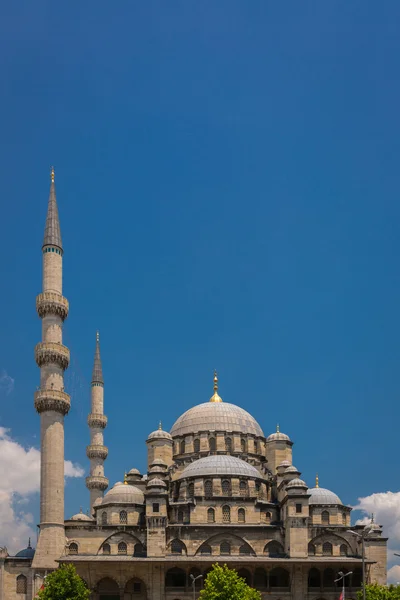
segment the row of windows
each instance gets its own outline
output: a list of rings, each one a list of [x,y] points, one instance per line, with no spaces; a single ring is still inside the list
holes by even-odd
[[[128,515],[127,511],[123,510],[119,512],[119,523],[123,525],[127,524],[128,522]],[[108,523],[108,517],[107,512],[103,511],[101,514],[101,525],[107,525]],[[139,513],[139,526],[143,526],[145,521],[145,517],[143,513]],[[153,512],[159,512],[159,504],[154,503],[156,504],[153,504]]]
[[[266,544],[263,551],[266,556],[273,557],[281,557],[285,555],[283,546],[278,542],[273,540]],[[186,554],[186,546],[180,539],[174,539],[171,543],[171,554]],[[222,541],[219,547],[219,555],[231,555],[231,543],[228,541]],[[239,555],[253,555],[255,554],[251,547],[247,544],[242,544],[239,549]],[[199,553],[202,555],[207,556],[212,555],[212,547],[206,543],[201,546]]]
[[[325,542],[322,547],[322,554],[325,556],[332,556],[333,554],[333,545],[329,542]],[[348,556],[348,547],[346,544],[342,544],[341,546],[340,544],[340,555],[343,556]],[[310,543],[308,546],[308,554],[312,556],[316,555],[316,547],[314,544]]]
[[[133,556],[142,557],[146,555],[146,551],[143,545],[137,542],[134,547],[134,551]],[[123,541],[118,544],[117,550],[120,555],[127,555],[127,544]],[[69,544],[68,550],[70,555],[78,555],[78,547],[77,543],[73,542]],[[102,553],[106,555],[111,555],[111,548],[110,544],[106,543],[102,547]]]
[[[217,450],[216,438],[211,436],[208,440],[208,446],[210,452],[216,452]],[[225,440],[225,451],[231,453],[233,450],[233,443],[232,438],[228,437]],[[193,443],[193,449],[195,453],[200,453],[200,439],[196,438]],[[183,439],[179,444],[179,450],[180,454],[184,454],[186,451],[186,443]],[[247,445],[246,441],[243,437],[241,440],[241,452],[247,452]],[[257,454],[261,454],[261,447],[260,442],[256,440],[255,443],[255,451]]]
[[[45,247],[43,251],[43,253],[52,252],[54,252],[60,255],[62,254],[60,249],[53,247]]]

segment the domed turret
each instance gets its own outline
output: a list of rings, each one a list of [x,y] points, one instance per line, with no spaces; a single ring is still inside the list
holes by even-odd
[[[172,465],[173,460],[172,456],[173,442],[171,435],[167,432],[163,430],[161,420],[158,429],[150,434],[146,441],[148,452],[148,469],[152,465],[155,459],[160,459],[168,466]]]
[[[26,548],[18,552],[15,556],[18,558],[29,559],[33,559],[35,553],[35,549],[32,548],[31,543],[31,539],[29,538],[28,544]]]
[[[273,474],[275,474],[278,466],[282,465],[284,461],[288,462],[288,467],[292,462],[292,449],[293,443],[288,436],[280,431],[279,425],[277,425],[276,432],[268,436],[266,443],[266,456],[269,468]]]

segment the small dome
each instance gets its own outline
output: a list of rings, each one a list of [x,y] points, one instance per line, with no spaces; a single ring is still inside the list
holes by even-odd
[[[311,496],[309,499],[309,505],[327,505],[338,504],[342,505],[340,498],[333,492],[324,488],[316,487],[308,490]]]
[[[138,469],[134,468],[132,468],[128,473],[128,475],[141,475],[140,471]]]
[[[118,481],[107,493],[104,497],[102,501],[102,505],[123,503],[124,504],[144,504],[144,495],[142,491],[138,488],[130,484],[124,484]]]
[[[279,425],[277,425],[277,428],[275,433],[270,434],[267,438],[266,442],[275,441],[291,441],[288,435],[284,434],[285,433],[280,432]]]
[[[261,479],[263,478],[259,471],[253,466],[239,458],[228,455],[212,455],[197,460],[189,465],[178,475],[177,479],[181,479],[213,475],[219,476],[223,475],[242,476]]]
[[[154,473],[159,473],[164,475],[165,477],[165,470],[162,466],[158,465],[154,465],[156,466],[152,466],[149,470],[149,473],[153,474]]]
[[[293,473],[296,474],[300,473],[295,466],[291,465],[290,466],[286,468],[284,473],[287,474]]]
[[[28,546],[24,549],[18,552],[15,556],[18,558],[32,559],[34,557],[35,551],[36,550],[31,547],[31,542],[29,537]]]
[[[88,515],[83,513],[81,508],[80,512],[72,516],[70,520],[73,521],[93,521],[93,518]]]
[[[148,440],[157,439],[165,439],[172,440],[172,438],[170,434],[162,429],[162,425],[161,421],[160,421],[158,429],[149,434],[148,439]]]
[[[302,480],[298,478],[295,478],[289,482],[286,488],[286,489],[298,487],[299,488],[306,488],[308,487],[306,483]]]
[[[159,478],[155,477],[155,478],[150,479],[147,484],[147,488],[152,487],[161,487],[165,488],[167,487],[164,481],[163,481]]]

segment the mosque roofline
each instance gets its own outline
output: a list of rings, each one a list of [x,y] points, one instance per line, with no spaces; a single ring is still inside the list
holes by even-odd
[[[248,556],[233,556],[201,555],[201,562],[218,563],[244,563],[255,562],[266,565],[286,563],[289,564],[311,564],[318,563],[330,565],[333,564],[362,564],[362,558],[337,556],[339,557],[314,556],[307,558],[268,558],[264,556],[246,555]],[[112,562],[157,563],[185,563],[199,562],[199,555],[190,556],[170,555],[163,557],[140,557],[117,555],[84,555],[71,555],[59,558],[56,562],[60,563],[79,562]],[[365,559],[365,563],[371,565],[377,562],[369,559]]]

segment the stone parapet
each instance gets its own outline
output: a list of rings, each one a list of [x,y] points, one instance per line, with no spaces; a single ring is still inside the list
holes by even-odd
[[[64,415],[68,414],[70,407],[70,395],[64,392],[51,389],[42,389],[35,392],[34,397],[34,405],[36,410],[39,414],[46,411],[53,411],[58,412]]]
[[[89,459],[95,458],[99,458],[104,460],[107,458],[108,454],[108,449],[106,446],[102,445],[95,445],[93,444],[86,447],[86,454]]]
[[[108,488],[109,483],[109,479],[104,476],[90,476],[86,477],[86,487],[89,489],[99,489],[103,491]]]
[[[70,350],[65,346],[55,342],[41,342],[36,345],[35,350],[35,359],[38,366],[42,367],[49,364],[56,364],[63,370],[67,369],[70,361]]]
[[[63,321],[67,318],[69,310],[69,303],[67,299],[60,294],[53,292],[44,292],[38,295],[36,299],[36,307],[39,317],[42,318],[49,314],[58,315]]]
[[[88,420],[87,420],[89,428],[90,427],[95,427],[104,429],[105,428],[107,424],[107,420],[108,420],[106,416],[100,413],[92,413],[88,415]]]

